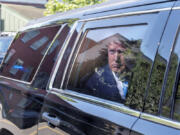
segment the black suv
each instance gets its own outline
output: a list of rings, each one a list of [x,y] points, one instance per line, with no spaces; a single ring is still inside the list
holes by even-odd
[[[60,135],[64,134],[79,135],[154,135],[180,135],[180,33],[180,0],[125,0],[124,1],[108,2],[90,7],[57,14],[32,21],[25,27],[17,33],[2,62],[0,69],[0,135]]]

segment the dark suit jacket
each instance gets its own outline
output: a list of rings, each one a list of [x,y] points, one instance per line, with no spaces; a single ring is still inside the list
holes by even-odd
[[[107,65],[97,70],[88,80],[85,85],[85,88],[89,90],[93,91],[93,95],[99,97],[110,100],[114,101],[123,102],[125,101],[122,99],[120,93],[119,95],[119,91],[116,85],[116,82],[113,75],[111,69],[110,71],[109,65]]]

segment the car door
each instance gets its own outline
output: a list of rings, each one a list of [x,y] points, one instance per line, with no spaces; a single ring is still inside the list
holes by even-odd
[[[179,56],[179,52],[180,38],[179,34],[180,22],[179,16],[180,10],[179,11],[180,2],[178,1],[173,8],[167,24],[166,28],[159,46],[151,76],[145,104],[144,111],[141,115],[140,118],[133,127],[133,131],[137,132],[132,134],[156,135],[163,134],[163,135],[176,134],[180,134],[179,111]]]
[[[22,31],[17,34],[8,51],[3,61],[1,66],[0,81],[0,103],[1,107],[0,128],[0,133],[5,134],[24,135],[37,134],[37,127],[39,116],[43,102],[44,97],[47,93],[45,89],[49,79],[52,68],[57,57],[57,53],[59,49],[61,49],[63,43],[69,31],[69,27],[65,24],[61,24],[55,25],[56,24],[42,27],[35,27],[34,29],[26,30]]]
[[[154,61],[159,42],[167,20],[173,3],[169,2],[164,4],[150,5],[138,8],[126,9],[122,10],[96,14],[96,16],[92,15],[96,13],[88,14],[93,18],[88,18],[77,22],[74,26],[69,40],[66,41],[65,45],[58,58],[58,61],[51,79],[48,94],[45,98],[43,107],[41,111],[41,118],[39,122],[38,133],[39,135],[48,134],[94,134],[120,134],[125,135],[129,134],[134,123],[139,119],[144,103],[144,98],[148,80],[150,75],[152,65]],[[97,88],[87,88],[88,80],[94,73],[99,74],[104,74],[104,67],[110,63],[108,59],[109,58],[107,50],[108,44],[114,40],[118,40],[124,43],[127,51],[125,53],[126,59],[127,75],[129,75],[129,79],[127,83],[128,87],[128,93],[125,97],[125,101],[118,100],[113,94],[109,93],[109,95],[103,94],[97,94],[96,91],[103,89],[107,91],[110,89],[111,85],[105,81],[108,75],[98,79],[103,82],[102,85]],[[90,86],[94,86],[97,80],[97,79],[92,80]]]

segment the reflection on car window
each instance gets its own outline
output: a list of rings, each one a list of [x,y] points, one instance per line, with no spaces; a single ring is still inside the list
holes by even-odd
[[[147,51],[145,46],[141,46],[145,33],[146,29],[146,25],[139,25],[137,26],[121,27],[107,28],[91,30],[87,30],[83,42],[76,59],[69,80],[67,87],[69,89],[98,97],[109,100],[118,102],[123,103],[132,107],[138,109],[142,108],[143,104],[143,99],[151,65],[153,56]]]
[[[157,54],[156,59],[154,63],[153,70],[151,75],[151,79],[148,91],[148,94],[146,98],[145,108],[145,112],[150,113],[156,115],[157,115],[158,111],[159,104],[160,98],[162,87],[164,75],[166,69],[166,65],[167,63],[166,59],[164,59],[161,55]]]
[[[43,37],[35,42],[30,46],[32,49],[37,50],[38,49],[48,41],[48,37],[46,36]]]
[[[173,94],[172,94],[176,86],[175,85],[176,77],[178,70],[177,72],[180,57],[179,56],[180,43],[180,39],[178,36],[178,40],[177,40],[173,51],[172,52],[170,59],[169,65],[170,65],[169,67],[166,85],[165,90],[164,97],[163,95],[162,110],[162,115],[166,117],[170,117],[172,102]],[[178,94],[177,97],[178,99]]]
[[[62,29],[61,33],[59,34],[55,40],[51,46],[51,44],[47,46],[46,47],[42,52],[41,50],[41,56],[43,53],[43,56],[48,47],[50,47],[48,51],[46,56],[43,61],[32,85],[33,85],[33,87],[42,89],[46,89],[46,88],[50,75],[51,72],[56,59],[59,52],[66,38],[66,36],[67,36],[70,29],[68,25],[65,25]]]
[[[78,35],[78,32],[75,30],[68,44],[68,47],[66,49],[60,64],[58,70],[58,71],[55,78],[53,85],[53,87],[58,88],[60,88],[60,83],[61,85],[60,81],[61,82],[65,67],[67,63],[67,62],[72,50],[72,48],[75,42]]]
[[[175,120],[180,121],[180,84],[179,84],[178,83],[178,88],[175,99],[174,113],[173,118]],[[180,83],[180,80],[179,82]]]
[[[173,51],[172,54],[170,64],[171,64],[170,67],[168,77],[169,78],[167,83],[167,87],[163,104],[163,112],[167,112],[170,113],[169,109],[173,103],[173,94],[175,91],[175,99],[174,110],[173,119],[179,121],[180,123],[180,73],[179,75],[180,67],[180,52],[179,54],[180,48],[180,33],[178,33],[177,37],[178,37]],[[177,81],[177,85],[176,83]],[[172,91],[173,89],[173,93]]]
[[[43,28],[20,33],[17,34],[9,49],[5,58],[1,66],[1,75],[15,79],[26,81],[31,81],[43,57],[42,53],[41,53],[45,48],[48,49],[48,43],[51,42],[58,31],[60,27],[61,26],[51,26],[49,27]]]
[[[179,61],[179,40],[180,42],[179,38],[176,42],[175,46],[173,48],[172,44],[161,44],[158,50],[158,52],[154,64],[151,77],[150,79],[150,83],[148,93],[148,95],[146,99],[145,109],[145,112],[150,113],[154,115],[160,115],[168,118],[172,117],[171,114],[171,110],[173,102],[173,94],[172,94],[175,87],[175,83],[176,79],[177,69]],[[165,73],[166,71],[167,78],[165,77]],[[172,49],[172,54],[171,52]],[[168,71],[167,69],[168,67]]]
[[[24,68],[22,66],[24,62],[22,60],[18,59],[17,60],[15,63],[11,68],[9,72],[14,75],[17,73],[18,69]]]
[[[40,31],[38,30],[32,30],[34,31],[30,31],[25,34],[24,35],[22,39],[21,37],[22,42],[26,43],[27,42],[40,34]]]

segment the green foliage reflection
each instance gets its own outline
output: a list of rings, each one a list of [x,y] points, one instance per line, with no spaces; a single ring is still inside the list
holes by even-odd
[[[141,111],[144,103],[145,89],[146,91],[147,81],[148,79],[152,61],[150,60],[141,53],[138,53],[135,60],[136,61],[136,65],[135,66],[132,70],[133,76],[131,80],[129,89],[128,90],[128,96],[126,100],[126,105],[130,106],[130,108],[132,108]]]
[[[153,114],[157,114],[158,110],[159,101],[161,92],[162,86],[164,75],[164,74],[166,67],[166,63],[165,59],[164,59],[159,55],[157,55],[156,60],[154,64],[153,70],[152,72],[150,85],[148,91],[148,95],[146,99],[145,110],[145,112]]]

